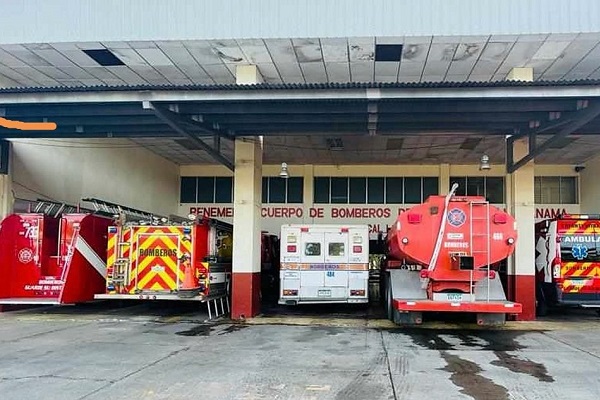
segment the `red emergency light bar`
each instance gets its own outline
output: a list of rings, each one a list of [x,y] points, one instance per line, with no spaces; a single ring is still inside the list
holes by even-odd
[[[348,228],[341,228],[341,232],[343,233],[347,233],[348,232]]]
[[[287,248],[287,252],[290,253],[295,253],[297,249],[298,248],[294,245],[288,245]]]
[[[573,220],[580,219],[589,219],[593,220],[600,219],[600,214],[564,214],[558,217],[561,219],[575,219]]]
[[[307,227],[302,227],[301,230],[301,232],[308,232],[309,230],[309,228]]]

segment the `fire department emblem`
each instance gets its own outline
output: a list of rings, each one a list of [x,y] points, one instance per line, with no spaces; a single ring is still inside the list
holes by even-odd
[[[19,251],[18,255],[18,259],[21,263],[26,264],[32,261],[33,259],[33,251],[28,248],[24,248]]]
[[[582,260],[588,257],[588,250],[587,246],[579,244],[576,244],[572,247],[571,252],[574,258],[581,261]]]
[[[460,209],[455,208],[455,209],[450,210],[447,215],[448,223],[453,226],[455,227],[459,227],[463,225],[465,223],[466,219],[466,214]]]

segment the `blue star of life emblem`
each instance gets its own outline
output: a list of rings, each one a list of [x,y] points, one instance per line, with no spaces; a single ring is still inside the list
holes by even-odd
[[[578,260],[582,260],[588,257],[588,247],[581,244],[575,244],[572,248],[571,252],[574,258]]]

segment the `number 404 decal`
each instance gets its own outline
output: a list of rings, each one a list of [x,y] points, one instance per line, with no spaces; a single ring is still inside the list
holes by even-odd
[[[326,274],[327,277],[334,277],[335,275],[335,271],[327,271]]]

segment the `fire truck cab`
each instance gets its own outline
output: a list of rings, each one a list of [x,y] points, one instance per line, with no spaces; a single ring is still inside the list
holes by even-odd
[[[279,304],[291,305],[311,303],[368,303],[368,286],[369,238],[367,225],[284,225],[281,229],[281,250]]]
[[[536,226],[536,291],[537,311],[538,315],[545,315],[549,307],[561,305],[600,309],[600,215],[562,215],[555,218],[538,222]]]

